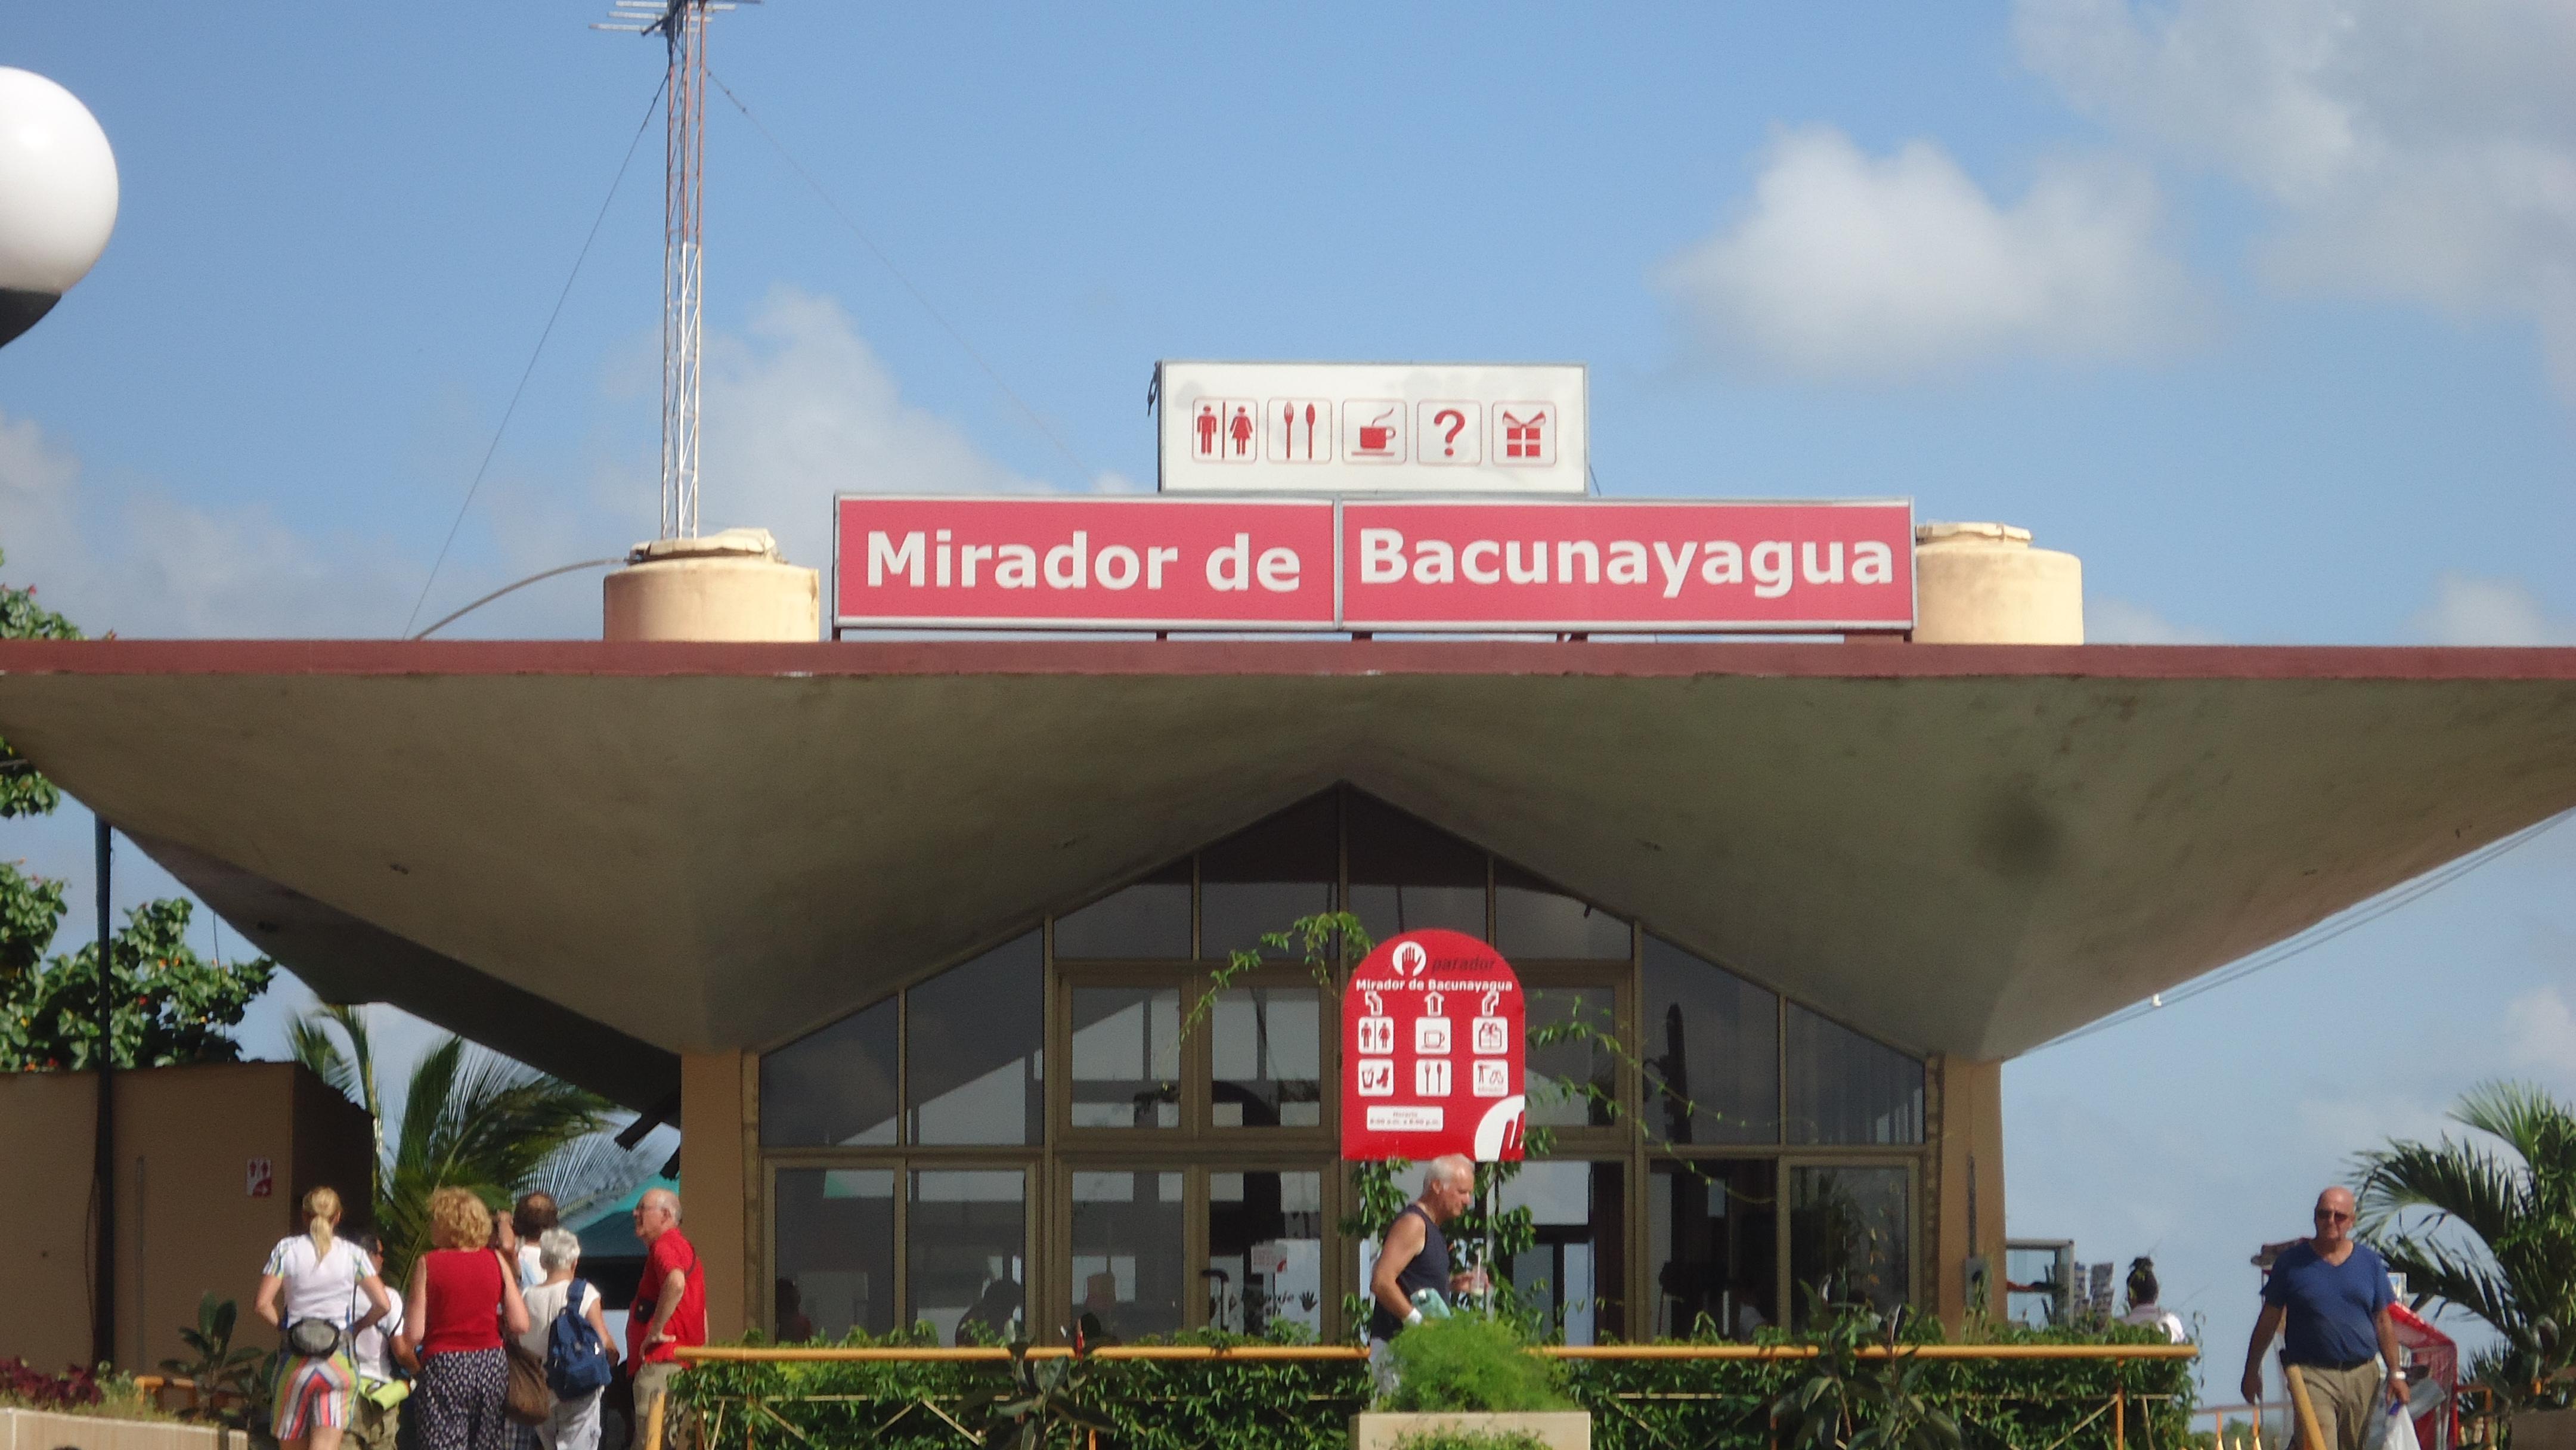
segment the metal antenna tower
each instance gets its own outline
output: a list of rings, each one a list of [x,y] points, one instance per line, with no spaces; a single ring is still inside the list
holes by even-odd
[[[745,0],[614,0],[611,20],[593,24],[593,29],[664,37],[667,52],[665,245],[662,331],[663,349],[660,539],[695,538],[699,529],[699,431],[702,341],[704,106],[707,78],[705,39],[709,13],[732,10]]]

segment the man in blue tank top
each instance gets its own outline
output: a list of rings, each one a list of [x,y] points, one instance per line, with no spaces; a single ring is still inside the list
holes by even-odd
[[[1410,1324],[1419,1323],[1424,1317],[1413,1301],[1415,1293],[1428,1289],[1442,1294],[1474,1292],[1484,1287],[1483,1272],[1454,1273],[1442,1227],[1471,1204],[1474,1196],[1474,1165],[1462,1155],[1437,1157],[1426,1166],[1422,1193],[1398,1214],[1386,1232],[1369,1281],[1373,1305],[1369,1321],[1370,1361],[1379,1375],[1381,1391],[1389,1390],[1387,1345]]]
[[[2296,1370],[2325,1443],[2308,1450],[2362,1450],[2374,1412],[2406,1401],[2407,1384],[2390,1309],[2394,1299],[2385,1261],[2374,1250],[2351,1239],[2357,1201],[2348,1189],[2333,1186],[2320,1195],[2314,1211],[2315,1235],[2283,1250],[2275,1261],[2263,1289],[2264,1304],[2249,1346],[2241,1387],[2249,1404],[2261,1400],[2263,1355],[2275,1335],[2286,1327],[2282,1356],[2285,1367]]]

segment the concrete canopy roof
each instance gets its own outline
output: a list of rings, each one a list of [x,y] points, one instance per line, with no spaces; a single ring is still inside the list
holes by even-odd
[[[677,1052],[770,1047],[1341,778],[1879,1037],[1915,1050],[2003,1058],[2177,984],[2576,802],[2576,650],[1074,640],[783,645],[295,642],[0,642],[0,733],[327,997],[387,1001],[641,1107],[675,1087]]]

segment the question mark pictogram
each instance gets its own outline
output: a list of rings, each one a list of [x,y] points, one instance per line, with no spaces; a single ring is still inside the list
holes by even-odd
[[[1460,410],[1453,408],[1441,409],[1433,418],[1435,427],[1445,421],[1448,425],[1444,440],[1444,456],[1455,456],[1454,444],[1465,424],[1465,417]]]

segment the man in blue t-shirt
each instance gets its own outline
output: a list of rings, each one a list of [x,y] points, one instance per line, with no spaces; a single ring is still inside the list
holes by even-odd
[[[2280,1252],[2263,1289],[2264,1306],[2250,1341],[2241,1388],[2249,1404],[2262,1399],[2262,1356],[2286,1322],[2283,1357],[2285,1368],[2304,1388],[2324,1443],[2305,1450],[2360,1450],[2383,1393],[2391,1404],[2404,1405],[2407,1388],[2390,1308],[2394,1301],[2385,1261],[2375,1251],[2352,1240],[2356,1199],[2345,1187],[2330,1187],[2321,1194],[2314,1209],[2315,1235]]]

